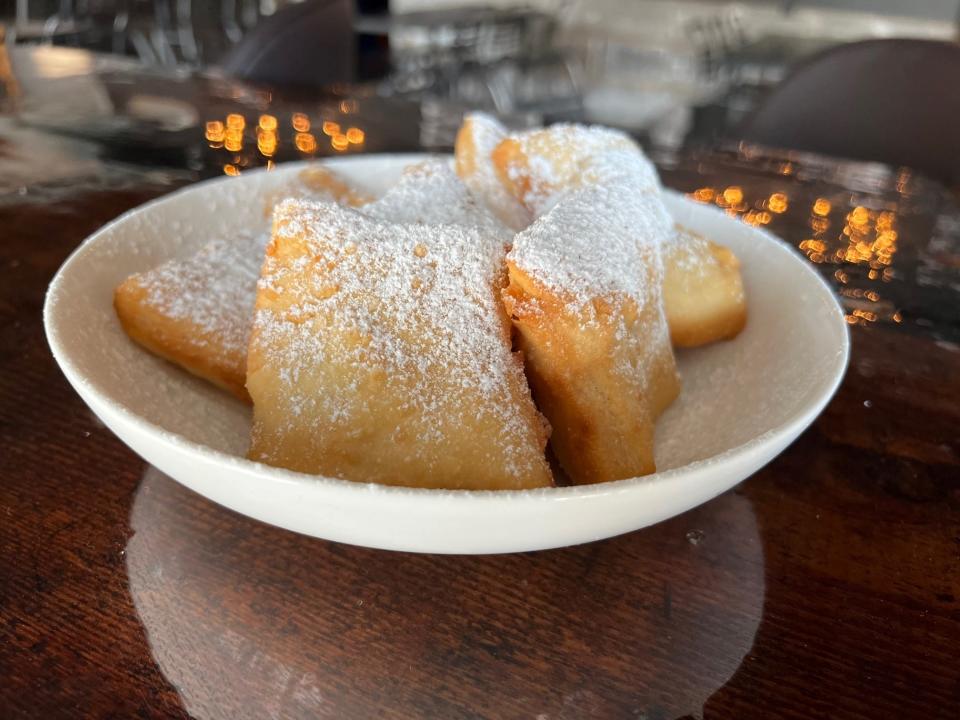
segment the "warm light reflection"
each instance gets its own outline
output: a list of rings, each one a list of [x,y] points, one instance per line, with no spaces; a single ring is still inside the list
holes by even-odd
[[[770,195],[767,205],[768,209],[775,213],[780,214],[784,212],[788,209],[788,197],[783,193],[774,193]]]
[[[735,186],[730,186],[725,189],[722,194],[723,199],[726,206],[737,206],[743,202],[743,193],[742,188]]]
[[[888,211],[883,211],[878,214],[875,225],[878,231],[883,231],[892,230],[894,222],[896,218],[895,213]]]
[[[322,129],[323,133],[329,136],[333,136],[340,133],[341,131],[340,125],[338,123],[331,121],[324,121],[322,125]]]
[[[241,130],[241,131],[245,128],[246,122],[244,117],[239,114],[232,113],[226,116],[226,126],[228,129]]]
[[[799,246],[799,249],[804,252],[811,261],[818,264],[823,263],[825,259],[824,254],[826,250],[826,243],[821,240],[813,238],[809,238],[802,241]]]
[[[235,127],[230,127],[229,124],[225,134],[225,140],[224,145],[225,149],[231,152],[238,152],[242,150],[243,138],[243,130]]]
[[[331,138],[331,145],[333,149],[339,152],[345,151],[348,147],[350,143],[346,135],[338,133]]]
[[[870,212],[865,208],[861,206],[857,206],[848,216],[848,221],[850,225],[860,228],[866,227],[870,219]]]
[[[880,211],[861,206],[854,206],[848,210],[825,197],[802,200],[811,235],[799,242],[799,248],[812,263],[829,267],[837,292],[857,309],[849,310],[845,320],[852,325],[864,325],[881,319],[901,323],[901,316],[871,285],[876,282],[890,282],[896,278],[892,266],[898,245],[897,212],[886,210]],[[721,189],[708,186],[699,187],[688,193],[688,197],[698,202],[715,204],[729,216],[734,217],[751,226],[769,225],[777,215],[790,212],[791,199],[786,193],[778,192],[748,200],[742,186],[731,185]],[[842,231],[832,230],[843,218]],[[795,198],[793,202],[799,206],[801,200]],[[339,140],[336,134],[331,140]]]
[[[240,174],[240,170],[236,166],[232,164],[225,164],[223,167],[223,171],[226,175],[233,176],[237,176]]]
[[[265,114],[260,116],[258,123],[259,128],[266,131],[276,131],[278,124],[277,118],[271,115]]]
[[[874,322],[879,318],[875,312],[864,310],[858,308],[853,310],[851,314],[854,318],[868,322]]]
[[[870,279],[876,279],[878,270],[892,264],[897,248],[898,232],[894,229],[896,214],[890,211],[875,213],[864,207],[858,205],[846,217],[846,223],[842,232],[847,239],[847,246],[842,253],[842,260],[855,264],[867,264],[871,269],[869,275]]]
[[[349,114],[358,112],[358,102],[355,100],[344,100],[340,102],[340,112],[344,114]]]
[[[276,153],[278,145],[278,136],[275,130],[267,129],[259,129],[257,136],[257,142],[258,150],[266,157],[271,157]]]
[[[826,197],[792,198],[797,211],[807,212],[810,235],[799,243],[799,248],[812,263],[825,266],[824,270],[831,278],[838,292],[850,306],[845,320],[852,325],[864,325],[882,320],[900,322],[903,318],[873,285],[894,281],[896,272],[892,268],[898,245],[897,213],[889,210],[872,210],[863,206],[836,205]],[[731,185],[724,188],[703,186],[693,190],[686,195],[697,202],[714,204],[730,216],[752,226],[769,225],[776,216],[790,212],[791,200],[787,193],[781,192],[749,199],[741,186]]]
[[[766,201],[754,203],[754,208],[747,202],[742,188],[738,186],[729,186],[721,191],[711,187],[702,187],[688,193],[688,197],[698,202],[707,203],[713,202],[719,207],[723,209],[728,216],[738,217],[745,223],[755,226],[769,224],[773,217],[765,208]]]
[[[296,132],[306,133],[310,131],[311,127],[310,121],[307,115],[303,113],[294,113],[291,120],[292,126]]]
[[[225,133],[225,128],[224,123],[217,121],[210,121],[205,124],[205,136],[206,140],[212,143],[221,143],[224,141]]]
[[[364,131],[355,127],[350,127],[346,133],[346,138],[350,144],[360,144],[364,143],[365,135]]]
[[[829,228],[830,222],[827,218],[814,216],[810,218],[809,224],[812,231],[816,234],[822,234]]]
[[[695,201],[706,203],[712,202],[715,196],[715,190],[710,187],[703,187],[694,191],[690,195]]]
[[[299,151],[306,153],[315,153],[317,149],[317,142],[315,137],[310,133],[302,132],[295,135],[295,145]]]

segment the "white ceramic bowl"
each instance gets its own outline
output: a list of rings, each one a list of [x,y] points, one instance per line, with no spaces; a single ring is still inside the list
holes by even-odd
[[[767,233],[669,192],[665,202],[678,221],[728,246],[741,258],[749,308],[748,326],[736,340],[678,353],[684,391],[657,426],[656,475],[590,486],[504,492],[444,491],[388,487],[306,475],[265,466],[244,459],[251,413],[242,403],[135,346],[122,332],[112,307],[113,288],[128,275],[199,248],[212,237],[263,224],[263,194],[288,179],[303,166],[290,163],[273,172],[258,171],[195,185],[130,211],[89,237],[67,260],[50,285],[44,310],[46,333],[55,358],[73,387],[103,422],[144,459],[194,491],[242,514],[307,535],[361,545],[398,550],[446,553],[493,553],[541,549],[582,543],[635,530],[686,511],[739,483],[776,456],[814,420],[838,387],[848,360],[848,334],[843,315],[830,289],[794,250]],[[359,156],[329,161],[331,167],[372,192],[383,192],[417,156]]]

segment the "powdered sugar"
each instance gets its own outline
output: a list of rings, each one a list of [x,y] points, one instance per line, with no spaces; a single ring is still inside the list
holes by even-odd
[[[526,184],[533,194],[526,202],[539,210],[532,226],[517,234],[508,258],[514,267],[544,287],[565,305],[565,322],[578,323],[583,329],[606,327],[614,340],[607,352],[614,372],[625,382],[624,388],[644,398],[657,392],[650,383],[675,383],[674,364],[662,298],[663,268],[662,249],[674,233],[674,223],[660,196],[655,173],[647,169],[648,162],[628,138],[612,131],[563,125],[534,133],[520,141],[526,161],[516,165],[532,172]],[[521,314],[533,315],[542,312],[535,292],[518,309]]]
[[[515,231],[526,227],[530,221],[530,214],[508,191],[501,182],[491,161],[492,152],[506,136],[506,129],[495,118],[483,113],[471,113],[465,119],[461,133],[466,133],[469,137],[461,139],[458,135],[456,155],[459,162],[463,161],[459,168],[461,177],[471,192],[493,212],[502,222]],[[466,143],[467,147],[461,147],[462,142]]]
[[[568,192],[563,200],[515,237],[509,259],[525,272],[560,296],[566,297],[572,308],[583,306],[596,297],[631,296],[642,308],[648,291],[647,283],[648,269],[652,269],[654,280],[662,278],[660,248],[672,234],[673,222],[658,196],[636,191],[631,184],[623,181],[577,188]]]
[[[526,190],[522,200],[535,216],[540,216],[554,206],[565,193],[575,187],[592,184],[608,184],[620,181],[629,183],[634,192],[660,192],[659,179],[655,168],[635,143],[624,133],[604,127],[569,124],[556,124],[548,128],[517,134],[514,138],[521,148],[526,164],[509,165],[505,168],[508,176]]]
[[[374,411],[367,379],[375,376],[384,388],[378,397],[390,397],[407,421],[397,432],[418,434],[410,452],[420,464],[438,463],[451,430],[478,425],[497,428],[495,443],[489,450],[491,458],[507,458],[503,471],[510,477],[530,476],[532,465],[543,460],[530,454],[532,400],[526,417],[519,404],[518,390],[526,387],[520,364],[510,351],[508,325],[495,292],[502,282],[504,242],[493,233],[464,226],[385,223],[335,205],[291,200],[278,205],[275,217],[274,251],[266,260],[259,288],[268,296],[276,293],[277,303],[262,305],[256,314],[251,358],[255,352],[279,373],[278,395],[293,419],[301,412],[328,419],[331,425],[359,427]],[[409,217],[431,210],[415,191]],[[325,428],[317,426],[312,442],[323,448]],[[399,208],[390,201],[374,213]]]
[[[495,236],[507,241],[514,235],[485,207],[479,204],[453,170],[452,163],[447,159],[429,161],[407,168],[396,185],[378,200],[364,207],[362,211],[371,217],[392,222],[423,224],[450,224],[476,227],[486,234]]]
[[[245,355],[258,278],[267,238],[265,234],[239,234],[229,239],[218,239],[209,243],[194,255],[184,260],[173,260],[138,276],[138,282],[146,290],[146,303],[173,320],[187,320],[201,332],[191,340],[205,345],[205,337],[216,336],[221,353]]]
[[[687,275],[695,277],[704,277],[709,263],[716,263],[715,256],[710,250],[710,243],[706,238],[678,224],[664,246],[663,252],[665,262]]]

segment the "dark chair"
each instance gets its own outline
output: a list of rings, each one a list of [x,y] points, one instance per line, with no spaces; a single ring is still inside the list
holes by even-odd
[[[237,79],[263,85],[315,88],[336,83],[353,81],[355,73],[355,36],[353,28],[353,8],[351,0],[308,0],[304,2],[288,5],[260,23],[237,44],[222,61],[221,66],[226,74]]]
[[[737,138],[767,146],[810,151],[829,155],[909,167],[951,185],[960,185],[960,44],[910,39],[882,39],[846,44],[823,52],[803,62],[765,98],[737,132]]]

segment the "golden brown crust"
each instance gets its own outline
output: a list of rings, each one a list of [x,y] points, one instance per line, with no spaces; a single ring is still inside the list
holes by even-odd
[[[170,317],[149,301],[147,292],[137,276],[132,276],[118,286],[114,294],[114,307],[123,328],[129,337],[151,352],[230,392],[243,401],[251,402],[245,386],[246,374],[246,356],[241,352],[234,352],[223,345],[222,338],[215,333],[207,332],[187,319]]]
[[[277,203],[286,198],[321,199],[329,200],[351,207],[360,207],[373,201],[373,197],[351,186],[333,171],[321,165],[307,167],[298,174],[296,178],[280,189],[268,193],[264,209],[264,216],[269,217]]]
[[[519,358],[510,352],[509,327],[495,294],[501,283],[494,257],[502,257],[502,245],[492,238],[483,257],[458,251],[461,234],[456,228],[385,224],[332,206],[287,202],[276,207],[274,231],[257,296],[257,311],[250,342],[247,386],[255,403],[250,459],[295,470],[360,481],[431,488],[516,489],[550,486],[553,480],[543,455],[548,432],[530,397]],[[474,230],[462,234],[463,242],[474,247],[483,241]]]
[[[323,166],[309,166],[299,173],[298,179],[311,195],[327,197],[340,204],[352,207],[359,207],[373,201],[373,197],[351,186],[334,172]]]
[[[245,386],[248,336],[256,282],[263,256],[263,239],[241,233],[231,238],[211,241],[192,256],[172,260],[159,267],[130,277],[115,290],[114,304],[123,328],[130,337],[145,348],[249,402],[250,398]],[[266,212],[272,211],[272,202],[292,194],[326,199],[353,205],[365,204],[371,198],[352,188],[335,173],[321,166],[307,167],[284,189],[274,192]]]
[[[593,162],[602,156],[627,158],[625,163],[621,163],[618,170],[625,170],[628,163],[638,192],[659,188],[658,181],[652,166],[637,150],[636,146],[625,134],[602,128],[559,124],[541,129],[528,131],[504,138],[492,151],[491,159],[501,184],[534,215],[540,214],[556,195],[584,185],[607,182],[612,166],[603,167]],[[537,167],[531,166],[531,157],[536,159]]]
[[[654,473],[654,436],[656,419],[679,393],[679,382],[662,303],[660,246],[671,236],[671,220],[657,197],[659,185],[653,168],[627,136],[603,129],[561,125],[505,138],[491,154],[501,182],[536,216],[532,226],[515,237],[508,259],[509,284],[502,297],[513,322],[536,401],[554,428],[549,445],[574,483],[597,483]]]
[[[663,302],[671,332],[671,341],[678,347],[692,347],[735,337],[746,324],[746,304],[738,260],[729,249],[682,229],[680,241],[664,246],[663,259],[665,271],[663,291]],[[559,193],[595,180],[590,167],[590,153],[624,150],[626,140],[614,133],[586,136],[575,129],[564,130],[555,126],[505,138],[492,152],[492,161],[501,183],[532,212],[537,212],[540,204]],[[550,168],[543,178],[530,165],[530,157],[535,157]]]
[[[531,177],[527,158],[518,139],[511,137],[507,137],[496,146],[491,155],[491,159],[498,178],[503,186],[517,199],[522,203],[529,197],[531,186]],[[525,204],[528,210],[533,209]]]
[[[552,425],[550,446],[571,479],[579,485],[628,478],[656,472],[653,454],[656,417],[677,397],[680,387],[669,345],[663,340],[661,352],[655,352],[647,363],[645,377],[626,377],[620,368],[627,366],[656,339],[645,337],[645,328],[656,328],[658,308],[653,304],[638,314],[636,304],[628,298],[615,302],[595,297],[591,312],[594,322],[585,323],[579,315],[571,312],[566,298],[559,297],[508,260],[510,283],[501,296],[518,333],[517,344],[524,356],[527,373],[538,406]],[[633,333],[633,340],[625,342],[616,335],[621,318],[627,332]]]
[[[506,129],[494,118],[478,113],[466,116],[457,134],[454,151],[454,166],[457,174],[478,200],[482,202],[503,224],[516,231],[530,224],[530,213],[515,197],[498,177],[498,173],[490,157],[495,147],[506,135]]]
[[[682,227],[678,227],[678,239],[666,247],[663,256],[665,273],[663,285],[664,305],[673,344],[678,347],[694,347],[717,341],[735,338],[743,329],[747,320],[746,300],[740,270],[740,263],[732,251]]]

